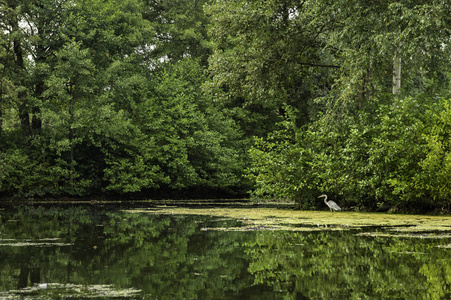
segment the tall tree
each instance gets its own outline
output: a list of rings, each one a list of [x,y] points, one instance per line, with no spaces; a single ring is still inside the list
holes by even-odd
[[[142,101],[144,99],[130,98],[128,94],[123,98],[111,98],[109,92],[115,88],[114,84],[119,81],[128,79],[129,73],[114,73],[115,66],[122,66],[122,62],[135,63],[135,71],[139,72],[145,62],[141,59],[134,59],[145,51],[151,29],[147,21],[142,18],[142,2],[133,0],[125,1],[92,1],[81,1],[75,5],[67,3],[63,16],[66,25],[62,31],[61,36],[65,43],[62,49],[54,53],[56,58],[50,79],[46,82],[48,89],[45,94],[49,100],[45,107],[49,120],[63,125],[68,130],[67,143],[59,143],[68,152],[69,170],[69,181],[74,185],[75,176],[81,176],[81,185],[87,184],[96,189],[100,188],[105,165],[121,165],[125,161],[122,157],[113,155],[110,147],[118,147],[117,140],[124,147],[132,147],[136,139],[129,135],[129,140],[123,139],[131,132],[130,119],[134,115],[123,115],[124,108],[135,108],[136,103],[125,103],[129,100]],[[138,158],[133,156],[132,162],[138,162],[122,169],[128,177],[136,175],[135,168],[146,168]],[[145,183],[152,177],[142,169],[139,177],[149,175]],[[134,183],[129,181],[129,191],[135,191]],[[70,186],[73,193],[78,193],[77,186]],[[140,96],[146,93],[139,91],[130,91]],[[93,160],[90,154],[95,156],[97,161]],[[115,126],[111,126],[111,122],[115,122]],[[86,189],[82,185],[79,190]]]
[[[324,39],[325,33],[335,26],[336,22],[330,8],[321,1],[295,1],[289,0],[251,1],[216,1],[207,6],[207,11],[212,18],[209,30],[214,52],[210,58],[210,72],[212,76],[212,90],[217,98],[227,101],[231,101],[237,106],[242,106],[247,116],[252,118],[252,111],[256,113],[260,111],[260,116],[264,121],[251,126],[255,128],[268,126],[264,123],[273,123],[283,115],[283,106],[287,104],[297,107],[302,117],[298,119],[301,123],[309,122],[314,105],[312,99],[330,88],[327,74],[334,71],[338,67],[329,52],[321,50],[326,46]]]
[[[89,49],[81,49],[78,43],[74,42],[66,45],[56,54],[57,60],[53,74],[47,82],[48,89],[45,95],[53,98],[53,106],[57,105],[57,109],[62,115],[67,117],[63,118],[63,122],[67,128],[68,136],[69,160],[69,181],[72,189],[74,185],[75,167],[75,162],[74,153],[75,149],[74,130],[77,121],[75,117],[77,107],[83,107],[82,101],[87,101],[90,95],[93,91],[92,85],[94,76],[94,66],[88,56]]]
[[[40,111],[39,107],[43,100],[41,95],[44,91],[44,81],[47,75],[45,66],[49,63],[50,54],[62,45],[59,32],[61,25],[62,6],[64,2],[52,0],[44,0],[32,1],[24,0],[22,1],[3,1],[0,5],[0,11],[1,19],[0,24],[3,29],[3,35],[7,42],[3,45],[11,58],[9,68],[15,75],[10,77],[16,88],[17,100],[16,105],[19,112],[20,121],[23,135],[28,136],[32,133],[39,133],[41,128]]]
[[[393,91],[394,63],[398,74],[403,68],[403,86],[407,87],[420,78],[425,77],[439,79],[444,84],[443,66],[447,64],[449,53],[450,25],[450,6],[442,0],[380,1],[304,1],[274,0],[262,2],[241,0],[232,2],[217,1],[207,5],[207,11],[211,16],[210,34],[214,52],[210,59],[210,68],[217,97],[247,104],[262,103],[267,106],[280,107],[280,103],[287,103],[298,108],[303,116],[300,120],[309,121],[308,110],[315,106],[305,100],[330,95],[333,104],[338,96],[345,102],[362,103],[376,93]],[[329,93],[331,85],[336,87],[334,93]],[[426,88],[426,79],[421,85]]]
[[[339,87],[343,92],[344,99],[349,95],[354,95],[354,99],[368,99],[377,93],[385,93],[398,92],[400,88],[406,91],[416,86],[427,88],[427,81],[435,78],[441,81],[446,78],[443,74],[444,66],[448,64],[449,60],[450,23],[450,6],[446,1],[426,0],[396,1],[390,0],[382,1],[334,1],[333,6],[339,23],[328,35],[328,44],[337,50],[335,55],[341,62],[343,72]],[[401,68],[403,72],[403,78],[401,86]]]
[[[143,2],[137,0],[119,1],[115,0],[65,1],[42,0],[34,1],[0,1],[1,23],[6,42],[1,44],[6,54],[0,58],[5,63],[7,80],[11,82],[9,95],[20,112],[23,134],[28,137],[32,132],[37,133],[42,129],[42,135],[32,137],[28,146],[4,155],[7,170],[18,170],[10,172],[11,184],[7,185],[8,189],[27,190],[27,194],[51,192],[57,193],[61,191],[78,194],[86,192],[89,185],[97,189],[102,185],[99,179],[105,165],[105,159],[96,147],[99,143],[91,142],[96,132],[100,135],[109,135],[112,131],[106,130],[109,117],[114,114],[121,115],[120,108],[111,103],[116,99],[104,99],[105,92],[112,88],[109,74],[110,66],[119,61],[125,60],[132,56],[142,55],[147,50],[146,43],[152,43],[149,36],[152,32],[148,22],[142,18]],[[125,118],[115,118],[122,123],[116,127],[124,128],[129,121]],[[34,177],[26,175],[29,170],[36,170]],[[53,181],[56,188],[49,187],[48,183]],[[30,161],[30,157],[43,158]],[[137,65],[145,62],[136,60]],[[85,128],[92,133],[87,134]],[[93,114],[97,113],[97,120]]]
[[[22,7],[20,1],[14,1],[5,1],[0,4],[1,26],[4,33],[4,37],[7,38],[7,43],[5,43],[6,49],[10,54],[11,62],[9,65],[14,75],[13,83],[15,87],[16,98],[22,132],[25,137],[30,135],[31,131],[29,120],[27,97],[28,97],[27,84],[27,78],[26,61],[27,57],[26,48],[26,34],[24,30],[21,26],[22,16]]]

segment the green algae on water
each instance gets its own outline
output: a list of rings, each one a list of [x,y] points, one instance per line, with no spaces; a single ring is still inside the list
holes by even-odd
[[[266,208],[226,208],[222,207],[216,208],[193,208],[170,206],[158,206],[158,207],[146,209],[127,210],[128,212],[167,215],[198,215],[236,219],[240,221],[243,225],[242,227],[212,228],[203,228],[203,230],[280,230],[303,231],[332,230],[345,230],[375,227],[383,227],[388,229],[394,233],[403,234],[427,232],[441,233],[441,236],[451,237],[451,216],[431,216],[352,212],[306,211],[297,211],[290,209]]]

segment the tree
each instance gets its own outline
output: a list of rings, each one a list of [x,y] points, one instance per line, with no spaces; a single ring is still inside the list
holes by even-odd
[[[448,86],[450,5],[442,1],[400,1],[372,1],[320,1],[311,5],[307,11],[302,11],[303,16],[320,8],[329,13],[328,17],[315,12],[315,24],[320,24],[329,18],[333,20],[318,37],[324,44],[323,50],[317,52],[333,59],[340,68],[336,68],[334,76],[327,77],[333,83],[327,92],[313,96],[318,109],[313,122],[298,122],[291,112],[284,121],[285,126],[268,134],[267,139],[260,140],[251,151],[252,163],[250,176],[258,181],[256,193],[260,195],[268,194],[293,199],[305,207],[311,207],[311,195],[318,189],[326,190],[340,197],[350,206],[375,207],[378,202],[386,201],[400,206],[419,207],[425,208],[445,203],[443,196],[432,204],[427,199],[433,189],[419,188],[421,180],[437,187],[445,178],[442,171],[437,171],[436,180],[422,178],[428,173],[421,166],[433,166],[440,160],[446,169],[446,155],[436,150],[434,144],[446,148],[446,143],[438,142],[440,134],[431,136],[426,147],[424,137],[431,135],[423,129],[434,125],[420,113],[430,109],[434,112],[434,95],[438,95]],[[220,41],[233,43],[236,39],[221,35]],[[250,31],[258,35],[258,27],[249,25]],[[251,7],[263,8],[265,4],[252,6],[251,2],[242,2]],[[401,63],[403,72],[402,87],[399,83]],[[249,91],[248,86],[238,85],[243,91]],[[229,90],[224,94],[233,96],[234,89]],[[398,87],[392,85],[395,74]],[[236,76],[238,70],[229,72]],[[231,79],[225,78],[223,82],[228,83]],[[247,17],[249,9],[243,9]],[[394,91],[396,95],[386,96]]]
[[[88,100],[93,91],[94,73],[94,66],[89,58],[87,49],[80,49],[80,44],[76,42],[72,42],[65,45],[62,50],[56,53],[57,62],[55,66],[55,69],[50,78],[46,83],[48,87],[45,96],[50,97],[52,104],[49,109],[56,109],[58,115],[62,117],[60,122],[67,128],[68,136],[68,142],[60,141],[61,145],[66,144],[69,151],[69,181],[72,189],[74,187],[75,167],[75,161],[74,154],[75,148],[74,129],[80,124],[76,119],[76,115],[80,114],[79,109],[83,110],[83,102]]]
[[[332,56],[326,51],[321,51],[326,44],[323,38],[326,32],[335,26],[336,21],[325,2],[279,0],[265,1],[243,1],[217,1],[207,6],[207,11],[212,18],[209,33],[212,39],[213,53],[210,58],[210,72],[212,76],[211,88],[216,98],[244,108],[245,118],[258,119],[258,124],[251,124],[255,128],[263,128],[280,120],[284,113],[283,108],[285,103],[298,108],[300,115],[298,120],[302,125],[310,120],[315,106],[311,100],[331,88],[328,74],[338,68]],[[275,128],[269,127],[269,131]],[[256,116],[252,116],[253,111]]]
[[[424,91],[431,92],[427,86],[427,81],[434,78],[444,80],[443,72],[449,62],[449,49],[448,45],[450,40],[450,6],[443,1],[399,1],[388,0],[375,2],[369,1],[334,1],[334,10],[339,21],[334,29],[328,34],[328,44],[338,50],[334,54],[341,62],[342,77],[340,81],[343,85],[336,86],[342,91],[342,100],[350,99],[351,95],[356,103],[367,100],[381,93],[398,92],[398,86],[407,93],[414,91],[419,92],[418,85]],[[401,66],[403,70],[403,86],[400,85]],[[446,86],[446,82],[441,82],[441,87]]]
[[[8,41],[2,46],[5,46],[11,60],[8,64],[15,76],[14,85],[21,126],[23,135],[27,137],[30,133],[29,115],[27,109],[27,100],[26,75],[26,61],[25,45],[24,30],[20,27],[21,15],[21,7],[17,1],[8,1],[1,4],[1,11],[2,21],[1,26],[3,29],[3,35]]]
[[[241,173],[243,166],[242,157],[244,150],[240,142],[241,134],[235,123],[228,118],[228,111],[221,105],[215,104],[210,96],[203,93],[202,86],[206,78],[200,59],[191,59],[187,58],[174,64],[169,64],[160,72],[156,74],[154,90],[155,94],[144,104],[147,116],[141,116],[147,120],[142,123],[146,127],[142,129],[147,135],[155,138],[157,148],[155,152],[159,153],[161,168],[170,179],[170,187],[175,189],[199,187],[225,189],[242,185]]]
[[[1,4],[0,9],[1,20],[0,25],[3,29],[3,37],[5,38],[3,46],[8,57],[7,69],[9,70],[10,82],[13,83],[16,96],[14,103],[19,113],[20,122],[23,136],[27,138],[31,134],[39,133],[41,129],[40,110],[44,88],[44,81],[47,76],[46,67],[51,59],[51,53],[60,48],[62,44],[59,32],[62,25],[61,16],[63,9],[63,2],[51,0],[25,1],[6,1]]]
[[[109,87],[107,70],[116,61],[121,61],[145,48],[150,31],[148,22],[142,18],[142,2],[133,0],[127,1],[42,1],[9,1],[1,6],[5,28],[4,35],[9,39],[4,43],[6,56],[14,58],[5,61],[9,86],[8,96],[18,108],[24,135],[29,137],[32,132],[36,134],[28,138],[29,144],[25,147],[16,151],[11,139],[6,141],[10,148],[6,147],[2,157],[11,178],[18,177],[18,181],[12,180],[5,189],[13,193],[20,190],[27,195],[33,195],[40,186],[38,194],[67,192],[73,194],[84,194],[92,188],[100,189],[102,185],[98,179],[104,165],[104,158],[99,158],[99,151],[91,152],[95,149],[89,141],[93,134],[86,134],[85,127],[101,134],[108,134],[112,131],[104,131],[106,119],[116,110],[102,96]],[[39,176],[33,179],[31,174],[27,175],[30,169],[37,175],[46,179],[39,182]],[[103,113],[98,120],[90,117],[94,112]],[[126,127],[128,120],[117,118],[122,127]],[[117,116],[121,116],[119,108]]]

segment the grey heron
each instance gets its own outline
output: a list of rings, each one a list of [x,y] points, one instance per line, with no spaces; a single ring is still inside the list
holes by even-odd
[[[331,200],[327,201],[327,195],[325,194],[323,194],[318,197],[319,198],[324,197],[324,202],[330,209],[332,211],[336,210],[337,211],[341,210],[341,209],[335,202]]]

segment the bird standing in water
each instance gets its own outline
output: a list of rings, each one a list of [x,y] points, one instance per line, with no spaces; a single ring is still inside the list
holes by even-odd
[[[319,198],[324,197],[324,203],[329,207],[332,212],[335,210],[338,211],[342,210],[341,209],[335,202],[331,200],[327,201],[327,195],[325,194],[323,194],[318,197]]]

